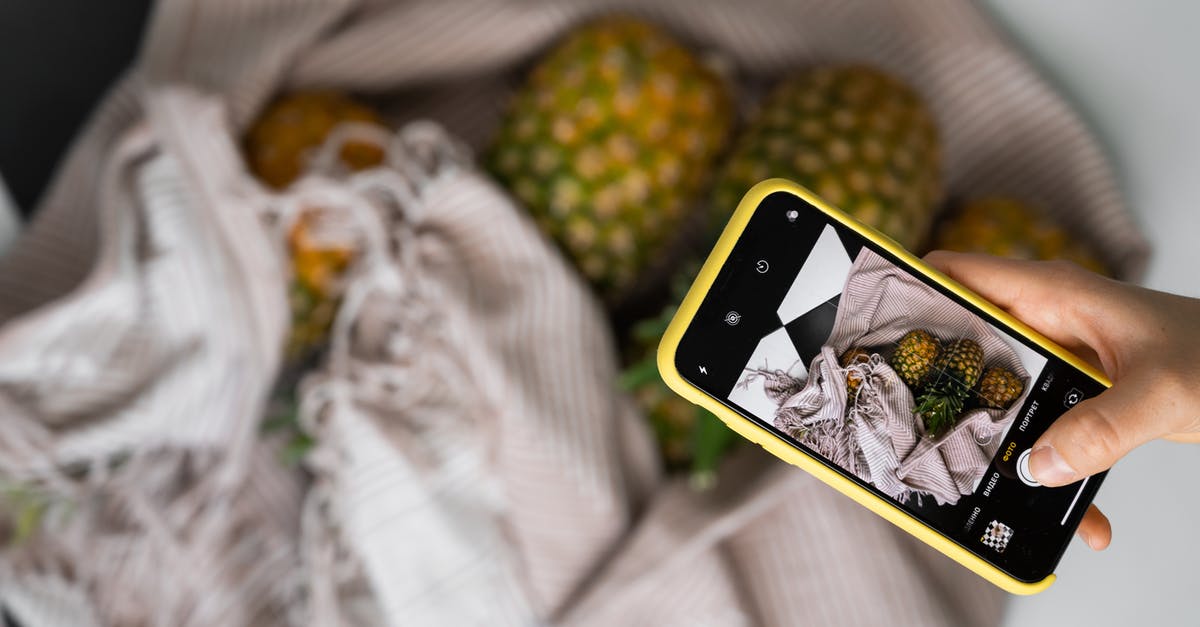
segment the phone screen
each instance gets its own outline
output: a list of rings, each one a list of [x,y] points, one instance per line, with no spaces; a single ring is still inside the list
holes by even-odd
[[[782,191],[767,196],[754,213],[680,341],[675,364],[684,378],[722,403],[916,517],[935,530],[1019,580],[1036,583],[1052,572],[1103,478],[1103,473],[1062,488],[1042,488],[1027,471],[1031,446],[1048,425],[1081,400],[1104,391],[1103,385],[920,273],[801,198]]]

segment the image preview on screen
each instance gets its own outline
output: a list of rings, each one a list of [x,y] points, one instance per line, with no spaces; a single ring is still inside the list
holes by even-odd
[[[789,400],[768,391],[773,386],[798,391],[808,388],[808,367],[818,355],[812,347],[826,345],[837,321],[837,311],[848,278],[856,261],[850,257],[836,230],[827,224],[775,310],[780,325],[762,337],[747,361],[743,372],[726,398],[762,420],[778,423],[777,414]],[[1003,345],[998,349],[1010,352],[1022,371],[1022,394],[994,418],[987,443],[980,445],[984,452],[974,459],[969,481],[962,482],[958,494],[944,495],[921,489],[919,482],[910,489],[892,490],[843,465],[843,469],[853,472],[903,503],[914,497],[932,497],[936,502],[954,504],[960,495],[973,494],[998,447],[1003,433],[1013,421],[1019,405],[1032,381],[1039,379],[1048,359],[994,326],[983,322],[975,327],[986,326],[986,331]],[[978,318],[972,313],[933,290],[915,282],[907,287],[910,293],[915,289],[948,313],[943,318]],[[908,421],[914,424],[913,439],[919,441],[923,434],[916,433],[916,419],[909,410],[904,415],[894,416],[889,432]],[[873,349],[881,358],[894,348],[894,341],[864,347]],[[884,266],[897,275],[908,271],[880,259],[874,259],[875,266]],[[944,345],[962,333],[951,325],[940,339]],[[892,321],[893,326],[921,328],[921,320]],[[869,460],[866,466],[873,469],[887,461]],[[811,402],[819,391],[811,391],[801,402]],[[892,309],[906,309],[905,302],[892,303]],[[802,437],[795,437],[799,442],[820,450]],[[875,254],[864,248],[858,257]],[[945,471],[964,473],[962,466]],[[838,422],[837,417],[825,416],[826,421]],[[857,318],[854,311],[846,318]],[[871,448],[878,455],[880,446]],[[823,455],[833,461],[837,456]]]

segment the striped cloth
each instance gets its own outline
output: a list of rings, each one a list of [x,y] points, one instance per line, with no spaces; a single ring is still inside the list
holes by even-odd
[[[722,486],[702,495],[658,476],[651,440],[626,399],[614,393],[615,358],[600,310],[585,289],[509,198],[473,169],[465,150],[436,127],[419,123],[396,135],[388,166],[363,178],[314,177],[290,195],[271,194],[247,176],[235,139],[268,97],[282,87],[336,87],[380,94],[397,122],[429,117],[474,148],[483,144],[524,62],[572,25],[601,11],[621,10],[650,16],[701,48],[717,50],[746,86],[761,85],[793,67],[836,60],[874,62],[911,82],[930,101],[945,139],[947,182],[952,195],[1011,194],[1040,202],[1089,238],[1127,278],[1139,274],[1148,248],[1125,210],[1103,154],[1076,116],[967,2],[938,0],[902,6],[880,1],[691,0],[568,2],[545,0],[177,0],[156,6],[138,61],[85,128],[21,240],[0,260],[0,475],[7,505],[20,502],[42,512],[40,533],[0,551],[0,602],[25,625],[470,624],[992,624],[1000,618],[999,592],[815,481],[750,450],[722,469]],[[320,440],[301,472],[277,463],[279,443],[258,428],[287,330],[283,229],[303,198],[320,198],[361,219],[375,255],[354,280],[330,359],[303,387],[305,427]]]
[[[1013,420],[1030,388],[1030,376],[1013,348],[988,323],[865,247],[853,263],[841,297],[832,333],[809,368],[807,382],[783,382],[782,389],[803,388],[779,401],[774,425],[902,503],[915,496],[931,495],[938,504],[956,504],[961,495],[970,494],[998,449],[1002,435]],[[947,341],[968,338],[982,347],[986,365],[1006,368],[1025,384],[1021,395],[1008,410],[978,408],[966,410],[951,430],[935,439],[927,437],[922,423],[914,417],[914,395],[890,366],[877,358],[854,367],[861,377],[856,400],[851,404],[846,393],[847,370],[839,365],[839,357],[852,347],[882,348],[891,346],[916,327]],[[787,373],[768,375],[788,377]]]

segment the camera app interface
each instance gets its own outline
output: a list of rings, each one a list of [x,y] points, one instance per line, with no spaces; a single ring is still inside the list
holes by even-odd
[[[681,342],[677,356],[679,370],[695,385],[925,521],[956,542],[1022,580],[1037,581],[1052,571],[1103,476],[1095,476],[1065,488],[1043,488],[1028,472],[1028,458],[1034,441],[1054,419],[1084,398],[1102,392],[1102,386],[1002,324],[970,309],[955,295],[918,277],[854,232],[791,194],[775,193],[758,208]]]

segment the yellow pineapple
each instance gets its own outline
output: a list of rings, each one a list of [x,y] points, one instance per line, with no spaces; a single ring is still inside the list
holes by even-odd
[[[1014,372],[1002,367],[989,367],[984,372],[979,382],[977,394],[981,404],[987,407],[999,409],[1006,409],[1020,396],[1024,389],[1024,385]]]
[[[773,90],[738,141],[718,180],[713,200],[718,224],[722,226],[744,193],[754,184],[766,178],[783,177],[804,185],[828,202],[889,235],[905,247],[914,248],[925,240],[942,196],[940,146],[933,116],[915,92],[898,80],[876,69],[860,66],[814,68],[787,79]]]
[[[976,252],[1021,259],[1038,260],[1066,259],[1074,262],[1094,272],[1109,275],[1110,271],[1084,243],[1072,237],[1065,229],[1031,206],[1014,199],[999,197],[988,197],[968,202],[943,221],[933,243],[935,248],[967,252]]]
[[[354,248],[345,241],[328,241],[316,236],[324,211],[317,209],[311,209],[302,213],[293,225],[288,235],[288,250],[292,260],[293,277],[289,296],[293,319],[287,346],[287,355],[293,359],[299,359],[324,344],[336,315],[341,298],[343,275],[355,257]]]
[[[382,126],[382,120],[375,111],[341,93],[330,91],[303,91],[286,95],[269,104],[247,132],[242,145],[252,172],[262,181],[276,189],[284,189],[303,174],[312,155],[339,124],[360,122]],[[293,321],[287,347],[288,357],[299,359],[324,343],[340,302],[342,276],[354,259],[354,248],[343,238],[333,240],[320,234],[328,230],[330,216],[320,207],[306,209],[296,220],[288,234],[287,245],[292,264],[292,281],[289,292]],[[339,157],[345,168],[356,171],[379,165],[384,159],[384,150],[373,142],[348,141],[340,148]]]
[[[244,139],[244,150],[251,169],[258,178],[274,188],[283,189],[304,173],[311,154],[323,144],[329,133],[340,123],[359,122],[383,125],[379,115],[373,110],[335,91],[304,91],[285,96],[271,103],[252,125]],[[360,170],[380,164],[385,156],[383,150],[373,142],[349,141],[342,146],[339,156],[344,165],[352,170]]]
[[[915,393],[931,372],[941,353],[941,345],[938,339],[927,331],[918,329],[907,332],[898,342],[889,362],[898,375]]]
[[[663,30],[635,19],[615,17],[591,23],[570,34],[537,64],[524,87],[515,96],[486,159],[487,166],[530,211],[544,231],[554,238],[601,293],[611,298],[630,287],[669,242],[678,237],[691,204],[705,186],[711,166],[724,145],[732,123],[732,103],[721,80]]]
[[[843,353],[840,358],[840,366],[845,369],[857,364],[865,364],[869,362],[871,357],[871,353],[859,347],[852,347]],[[857,371],[852,370],[847,372],[846,378],[848,399],[852,402],[857,396],[858,391],[862,383],[862,375]]]

